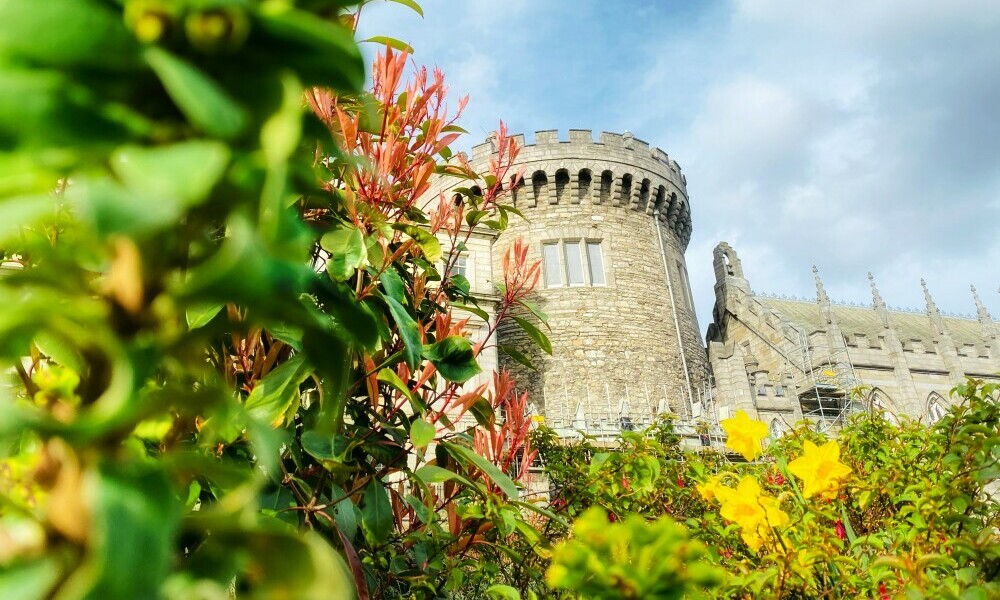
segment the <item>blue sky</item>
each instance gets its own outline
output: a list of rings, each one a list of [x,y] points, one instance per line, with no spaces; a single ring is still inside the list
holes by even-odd
[[[754,290],[803,296],[815,294],[810,265],[817,264],[831,298],[870,303],[867,272],[875,273],[882,295],[891,306],[924,307],[919,278],[925,277],[941,310],[974,313],[969,284],[975,284],[995,319],[1000,316],[1000,3],[995,0],[715,0],[709,1],[423,0],[424,19],[396,3],[374,3],[365,7],[360,35],[390,35],[412,44],[415,63],[442,68],[455,98],[468,93],[472,99],[461,124],[471,133],[460,147],[480,142],[502,117],[513,132],[577,128],[633,133],[676,158],[687,175],[695,231],[686,255],[702,329],[711,321],[712,290],[711,249],[722,239],[734,245]]]

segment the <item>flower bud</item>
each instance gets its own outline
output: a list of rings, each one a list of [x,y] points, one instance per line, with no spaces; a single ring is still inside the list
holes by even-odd
[[[837,519],[835,530],[837,536],[840,540],[844,540],[846,537],[846,530],[842,520]]]
[[[231,52],[239,49],[245,41],[249,32],[249,19],[243,10],[233,7],[217,7],[190,13],[185,20],[185,30],[188,40],[192,47],[206,53]]]

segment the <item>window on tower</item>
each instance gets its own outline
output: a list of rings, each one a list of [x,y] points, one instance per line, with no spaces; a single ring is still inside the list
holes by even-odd
[[[558,287],[563,285],[562,268],[560,262],[558,243],[547,243],[543,245],[543,264],[546,287]]]
[[[595,240],[574,239],[545,242],[542,246],[545,287],[558,287],[603,286],[607,285],[602,248],[602,242]]]
[[[581,248],[581,242],[577,241],[570,241],[563,244],[568,278],[568,284],[571,286],[579,286],[584,285],[584,281],[583,264]]]

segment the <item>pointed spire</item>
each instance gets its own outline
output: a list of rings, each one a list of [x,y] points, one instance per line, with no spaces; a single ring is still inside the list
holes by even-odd
[[[970,288],[976,305],[978,319],[982,322],[991,322],[992,320],[990,315],[979,296],[975,286],[971,284]]]
[[[817,290],[817,298],[819,302],[826,303],[830,303],[830,299],[826,292],[822,282],[820,278],[818,268],[813,264],[812,269],[813,273]]]
[[[934,314],[938,315],[940,314],[938,309],[932,298],[925,280],[921,277],[920,282],[924,293],[927,311],[930,314]]]
[[[875,280],[873,274],[869,271],[868,276],[872,293],[874,306],[878,309],[885,309],[887,308],[882,298],[876,285]]]

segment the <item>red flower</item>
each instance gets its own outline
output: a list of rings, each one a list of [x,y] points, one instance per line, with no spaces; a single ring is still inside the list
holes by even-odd
[[[891,600],[887,590],[886,586],[884,582],[879,582],[879,588],[880,600]]]
[[[677,480],[677,485],[680,489],[685,487],[685,483],[682,477],[678,475]]]
[[[846,530],[844,525],[842,521],[838,519],[836,523],[836,535],[840,540],[844,540],[846,537]]]
[[[630,486],[629,481],[626,476],[622,476],[621,483],[622,487],[626,490],[630,489]]]

